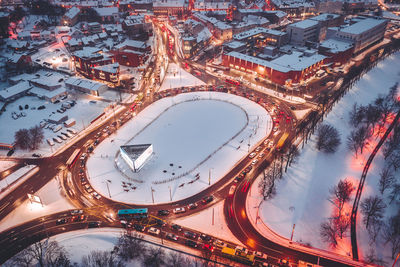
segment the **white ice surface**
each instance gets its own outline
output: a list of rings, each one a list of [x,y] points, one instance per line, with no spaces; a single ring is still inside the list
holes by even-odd
[[[349,178],[357,188],[365,161],[374,147],[368,147],[363,154],[356,159],[346,146],[346,139],[352,129],[348,124],[348,115],[354,103],[366,105],[375,99],[378,95],[387,93],[390,87],[400,80],[399,72],[400,66],[400,53],[396,53],[388,58],[362,77],[347,94],[333,109],[323,121],[335,126],[341,135],[342,143],[336,153],[332,154],[318,153],[315,147],[315,135],[301,151],[298,163],[292,165],[277,186],[277,195],[271,200],[262,203],[260,210],[261,219],[274,231],[279,235],[290,238],[293,225],[296,223],[293,240],[308,243],[317,248],[330,249],[320,238],[319,231],[321,222],[332,216],[333,204],[328,201],[329,189],[341,179]],[[367,196],[379,194],[377,187],[379,178],[378,174],[383,165],[382,156],[380,152],[373,162],[366,180],[361,201]],[[357,232],[359,250],[362,258],[369,251],[368,237],[362,224],[362,216],[359,211]],[[339,248],[334,251],[344,255],[352,251],[348,237],[344,240],[339,242]],[[389,262],[388,256],[389,248],[380,243],[373,248],[379,256],[383,256]],[[391,213],[390,209],[386,212],[386,216]],[[259,181],[256,181],[253,186],[257,186]],[[258,191],[255,187],[254,192]]]
[[[135,118],[109,137],[110,141],[105,141],[98,145],[88,160],[87,165],[90,182],[97,191],[103,195],[109,197],[107,183],[113,199],[124,202],[152,204],[151,186],[154,190],[154,203],[170,202],[170,189],[173,201],[188,197],[208,187],[209,173],[211,171],[211,184],[220,179],[240,159],[248,153],[248,142],[252,148],[270,132],[272,124],[270,116],[263,107],[247,99],[238,96],[221,93],[198,92],[181,94],[177,96],[162,99],[148,107]],[[118,166],[130,179],[124,178],[114,164],[116,153],[121,145],[147,143],[153,144],[154,154],[141,170],[137,173],[133,173],[121,158],[117,159]],[[186,172],[190,173],[171,182],[156,184],[155,182],[178,176]],[[200,179],[192,183],[188,183],[194,180],[196,173],[200,173]],[[132,184],[123,187],[123,182]],[[249,118],[248,126],[245,111]],[[228,141],[238,133],[234,140]],[[197,166],[206,159],[205,163]],[[207,159],[215,151],[216,153]]]

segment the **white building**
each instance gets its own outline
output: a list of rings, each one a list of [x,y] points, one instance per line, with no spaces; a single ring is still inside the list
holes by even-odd
[[[319,35],[319,25],[318,21],[307,19],[302,21],[288,25],[287,28],[288,37],[290,41],[291,44],[304,46],[307,41],[314,42],[318,41]]]
[[[151,156],[153,152],[153,148],[152,144],[143,144],[139,145],[129,145],[121,146],[120,149],[121,156],[128,165],[134,172],[138,172],[140,169],[150,157]]]
[[[65,81],[65,83],[66,87],[70,89],[74,89],[85,93],[94,95],[98,96],[102,93],[106,91],[108,89],[107,85],[106,85],[102,83],[90,80],[83,78],[72,77]]]

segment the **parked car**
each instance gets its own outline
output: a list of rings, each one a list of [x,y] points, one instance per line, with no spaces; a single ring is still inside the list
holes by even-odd
[[[214,199],[214,197],[212,196],[206,196],[208,197],[204,197],[202,200],[202,203],[205,204],[212,202]]]
[[[134,224],[133,227],[136,231],[144,232],[145,230],[145,226],[138,224]]]
[[[176,235],[171,233],[167,233],[166,236],[166,238],[172,240],[177,241],[178,240],[178,236],[176,236]]]
[[[165,216],[169,215],[170,212],[167,210],[158,210],[158,215],[161,216]]]
[[[197,203],[191,203],[188,205],[188,209],[191,210],[195,209],[199,206],[198,205]]]
[[[197,246],[197,243],[192,240],[186,240],[185,243],[186,245],[194,248],[197,248],[198,244]]]
[[[180,225],[176,224],[172,224],[171,227],[172,229],[178,231],[182,231],[182,227]]]
[[[197,238],[197,234],[194,233],[190,231],[185,231],[184,234],[184,236],[188,238],[195,239]]]

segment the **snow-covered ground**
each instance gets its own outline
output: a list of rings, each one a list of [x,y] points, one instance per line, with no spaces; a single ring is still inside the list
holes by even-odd
[[[172,88],[179,88],[183,86],[196,86],[205,85],[205,83],[201,80],[186,71],[185,70],[174,63],[169,63],[168,69],[163,82],[159,90],[161,91],[164,90]]]
[[[6,110],[0,117],[0,125],[8,125],[0,131],[0,142],[5,143],[13,143],[15,132],[23,128],[30,128],[40,124],[40,122],[53,116],[60,115],[57,111],[65,101],[73,99],[77,100],[77,104],[62,114],[67,115],[69,119],[74,118],[77,124],[72,127],[79,131],[87,127],[93,119],[100,115],[109,104],[109,103],[101,101],[93,101],[93,97],[82,94],[78,94],[73,97],[71,96],[57,104],[54,104],[48,101],[38,99],[37,97],[31,96],[25,96],[7,105]],[[61,146],[65,144],[68,140],[63,141],[59,144],[56,143],[52,148],[46,141],[47,138],[51,139],[61,134],[62,131],[65,131],[65,127],[55,134],[51,129],[44,129],[45,140],[35,152],[43,155],[47,155],[58,149]],[[18,148],[13,156],[29,156],[34,152],[23,151]],[[26,116],[22,116],[15,120],[11,117],[13,112],[20,114],[22,111]],[[19,106],[25,107],[25,105],[29,105],[28,109],[19,110]],[[0,153],[4,156],[8,151],[2,150]],[[42,105],[46,108],[41,110],[36,109]]]
[[[35,195],[39,196],[44,206],[36,203],[31,203],[28,199],[22,203],[15,209],[4,218],[0,223],[0,232],[23,223],[39,217],[74,208],[74,206],[63,197],[60,191],[58,179],[53,179],[38,191]]]
[[[247,99],[238,96],[222,93],[199,92],[181,94],[174,97],[163,98],[145,109],[135,118],[109,137],[110,141],[102,142],[88,159],[87,166],[90,181],[94,188],[104,196],[109,196],[108,187],[112,198],[119,201],[134,203],[151,204],[153,195],[155,204],[183,199],[203,190],[209,186],[209,174],[211,174],[211,185],[218,180],[240,159],[248,153],[248,144],[252,147],[271,131],[272,124],[270,116],[263,107]],[[121,145],[151,143],[155,153],[138,173],[133,173],[120,156],[115,159]],[[200,178],[196,180],[196,173]],[[120,171],[124,172],[123,176]]]
[[[14,172],[4,177],[4,179],[0,180],[0,199],[1,199],[7,194],[15,188],[16,188],[18,184],[27,179],[28,178],[24,176],[30,176],[29,177],[33,174],[27,175],[32,169],[36,167],[35,165],[28,165],[18,169]],[[23,178],[24,177],[24,179],[20,179]]]
[[[294,223],[295,227],[293,241],[299,241],[310,244],[315,247],[325,249],[330,249],[327,244],[323,243],[319,235],[320,224],[332,215],[333,205],[328,199],[330,195],[329,189],[336,185],[340,179],[350,179],[357,188],[365,161],[374,147],[368,147],[363,154],[356,159],[351,151],[346,147],[346,139],[351,130],[348,124],[349,112],[352,108],[354,103],[365,105],[373,101],[378,95],[387,93],[390,87],[400,80],[400,53],[396,53],[380,63],[373,69],[362,77],[339,103],[333,109],[323,121],[336,127],[340,133],[342,143],[336,153],[332,154],[319,153],[315,147],[315,135],[301,151],[301,153],[297,163],[292,165],[277,186],[277,194],[273,199],[261,203],[259,213],[262,221],[278,234],[289,239]],[[379,173],[383,166],[382,154],[380,152],[372,163],[364,188],[361,200],[368,196],[378,194],[378,187]],[[358,241],[361,257],[365,256],[369,250],[369,243],[368,236],[362,223],[362,216],[359,211],[358,218]],[[378,256],[383,258],[388,262],[393,262],[390,258],[390,251],[388,247],[381,243],[371,246]],[[334,251],[344,255],[352,252],[348,236],[343,242],[339,242],[339,247]],[[250,206],[258,206],[261,198],[257,195],[249,198]],[[253,185],[252,192],[257,192],[259,178]],[[258,209],[254,208],[251,212],[256,213]],[[386,215],[392,213],[387,210]]]
[[[8,161],[0,161],[0,172],[2,172],[14,166],[17,163],[14,161],[10,161],[6,160]]]
[[[232,233],[227,226],[225,219],[223,208],[224,208],[224,201],[221,201],[216,204],[198,213],[178,219],[173,222],[184,227],[190,228],[200,232],[206,233],[217,238],[238,244],[242,244]]]

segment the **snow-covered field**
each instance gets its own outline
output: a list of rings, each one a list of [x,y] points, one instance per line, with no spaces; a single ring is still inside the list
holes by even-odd
[[[185,70],[174,63],[169,63],[168,69],[163,82],[159,90],[161,91],[164,90],[172,88],[179,88],[183,86],[196,86],[205,85],[205,83],[201,80],[186,71]]]
[[[42,120],[50,118],[56,115],[60,115],[57,111],[57,109],[61,108],[62,103],[73,98],[70,97],[56,104],[43,100],[41,100],[33,96],[25,96],[7,105],[6,110],[0,117],[0,125],[8,125],[0,131],[0,142],[5,143],[13,143],[15,132],[23,128],[30,128],[34,126],[39,125]],[[78,94],[78,97],[73,97],[78,103],[62,114],[64,115],[68,115],[68,119],[73,118],[77,121],[73,128],[79,131],[87,127],[93,119],[100,115],[109,104],[101,101],[89,102],[93,100],[90,96]],[[52,139],[61,133],[60,132],[65,131],[65,127],[55,134],[51,129],[44,129],[45,140],[35,152],[43,155],[47,155],[58,149],[61,146],[65,144],[68,140],[63,140],[61,144],[54,143],[56,144],[51,148],[45,139]],[[17,149],[14,156],[30,156],[33,152],[24,151]],[[11,117],[13,112],[20,114],[22,111],[26,116],[22,116],[15,120]],[[25,107],[25,105],[29,105],[28,109],[19,110],[19,106]],[[36,109],[43,104],[47,108],[40,110]],[[2,150],[0,153],[4,156],[8,151]]]
[[[44,206],[36,203],[31,203],[28,199],[22,203],[15,209],[4,218],[0,223],[0,232],[23,223],[39,217],[74,208],[74,206],[69,202],[61,195],[58,180],[53,179],[38,191],[35,195],[39,196]]]
[[[17,163],[14,161],[0,161],[0,172],[2,172],[14,166]]]
[[[148,204],[153,203],[152,196],[155,204],[183,199],[203,190],[209,186],[209,174],[211,174],[211,185],[218,180],[240,159],[248,153],[248,144],[252,147],[271,131],[272,123],[269,115],[264,108],[249,100],[238,96],[221,93],[199,92],[197,93],[188,93],[162,99],[148,107],[135,118],[109,137],[110,141],[102,142],[88,159],[87,166],[90,181],[94,188],[104,196],[109,196],[108,188],[113,199],[124,202]],[[115,161],[120,146],[126,144],[142,144],[144,143],[153,144],[154,154],[138,173],[133,173],[120,157]],[[124,171],[124,177],[119,171]],[[195,178],[198,173],[200,178]],[[163,182],[170,179],[173,181]]]
[[[349,178],[357,188],[365,161],[374,147],[367,147],[366,151],[356,159],[346,145],[346,139],[351,130],[348,124],[349,112],[352,108],[354,103],[365,105],[374,100],[378,95],[387,93],[390,87],[400,80],[400,53],[396,53],[380,63],[372,70],[366,74],[362,78],[333,109],[323,121],[336,127],[340,133],[342,143],[335,154],[329,154],[319,153],[315,147],[315,135],[311,139],[301,152],[298,162],[292,165],[277,186],[277,193],[274,198],[261,204],[259,213],[263,221],[274,231],[283,237],[290,238],[293,223],[295,227],[293,241],[300,241],[304,243],[308,243],[317,248],[329,249],[328,245],[323,243],[319,235],[320,224],[332,215],[333,205],[328,199],[330,195],[329,190],[341,179]],[[379,153],[372,163],[364,188],[361,200],[368,196],[378,194],[378,187],[379,173],[383,166],[382,153]],[[358,218],[358,243],[361,257],[365,256],[370,249],[368,236],[362,223],[362,216],[359,211]],[[386,246],[381,244],[371,246],[378,256],[383,258],[388,262],[393,262],[390,258],[390,249]],[[348,236],[344,242],[339,242],[339,247],[334,251],[344,255],[352,252]],[[250,206],[256,206],[260,201],[260,197],[250,197]],[[257,187],[259,179],[252,186]],[[254,192],[258,192],[257,188],[252,188]],[[257,208],[252,210],[257,213]]]

